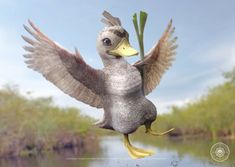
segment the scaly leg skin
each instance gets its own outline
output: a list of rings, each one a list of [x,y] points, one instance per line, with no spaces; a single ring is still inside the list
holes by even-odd
[[[164,132],[159,133],[155,132],[152,130],[150,125],[145,125],[146,129],[146,133],[148,133],[155,136],[161,136],[166,134],[174,130],[174,128],[171,128],[171,129]]]
[[[153,151],[147,150],[142,149],[134,147],[135,146],[132,146],[129,140],[128,134],[124,134],[124,145],[126,148],[130,157],[133,159],[144,158],[144,157],[153,155],[154,153]]]

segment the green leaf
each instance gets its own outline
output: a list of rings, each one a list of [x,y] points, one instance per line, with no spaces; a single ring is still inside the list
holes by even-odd
[[[147,17],[147,13],[143,11],[140,11],[139,26],[138,23],[137,16],[136,12],[133,16],[133,22],[137,36],[140,50],[140,55],[142,61],[144,58],[144,40],[143,42],[144,34],[144,28],[146,23]]]
[[[133,22],[136,33],[138,39],[139,41],[139,31],[138,24],[137,15],[136,12],[133,16]]]
[[[146,23],[147,17],[148,16],[146,12],[142,11],[140,11],[140,34],[142,34],[143,36],[144,28]]]

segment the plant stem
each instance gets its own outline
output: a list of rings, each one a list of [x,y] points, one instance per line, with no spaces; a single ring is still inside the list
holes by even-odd
[[[140,51],[140,58],[142,62],[144,59],[144,39],[143,41],[144,35],[144,28],[146,23],[147,17],[147,13],[142,11],[140,11],[140,16],[139,23],[140,23],[138,27],[137,13],[136,15],[136,12],[133,16],[133,22],[135,29],[138,40]],[[141,71],[140,71],[142,79],[142,89],[144,93],[144,68],[141,68]]]

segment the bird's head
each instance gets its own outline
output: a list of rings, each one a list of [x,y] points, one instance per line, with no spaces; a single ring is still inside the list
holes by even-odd
[[[107,25],[103,30],[98,36],[97,41],[97,49],[103,60],[106,59],[119,59],[123,57],[127,57],[131,56],[138,55],[138,52],[133,48],[131,46],[129,42],[129,35],[127,31],[122,27],[119,18],[114,17],[107,12],[106,11],[102,14],[104,15],[105,19],[103,17],[102,22],[103,22]]]

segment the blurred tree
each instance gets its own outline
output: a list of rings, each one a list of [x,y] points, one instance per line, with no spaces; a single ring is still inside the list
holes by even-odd
[[[158,117],[159,122],[157,126],[159,128],[165,129],[170,127],[174,127],[182,132],[183,135],[196,135],[199,133],[203,133],[208,136],[210,135],[213,139],[223,136],[228,136],[235,137],[235,77],[235,68],[229,72],[224,73],[224,77],[228,80],[224,83],[216,86],[210,89],[207,94],[196,100],[194,100],[186,104],[182,107],[173,106],[170,113],[162,115]]]
[[[224,75],[225,78],[230,82],[234,84],[235,84],[235,68],[234,66],[233,70],[229,71],[230,72],[225,72]]]

